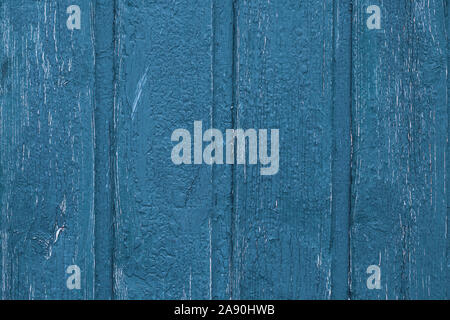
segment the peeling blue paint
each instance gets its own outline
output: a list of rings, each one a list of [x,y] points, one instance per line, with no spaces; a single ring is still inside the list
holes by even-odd
[[[423,0],[235,1],[53,0],[2,0],[0,8],[0,299],[449,299],[448,180],[448,0]],[[171,162],[172,131],[192,126],[193,121],[202,121],[204,129],[280,128],[280,171],[274,176],[260,176],[260,165],[176,165]],[[81,28],[68,28],[68,6],[80,6]],[[380,7],[380,25],[374,16],[368,29],[368,6]],[[70,270],[80,270],[79,286]]]

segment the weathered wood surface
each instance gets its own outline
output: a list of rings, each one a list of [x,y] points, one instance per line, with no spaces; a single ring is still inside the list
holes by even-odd
[[[260,166],[238,166],[234,169],[232,226],[233,260],[232,280],[233,298],[329,299],[332,295],[332,233],[333,225],[332,186],[334,74],[334,19],[335,9],[333,1],[297,1],[271,2],[263,1],[236,1],[236,38],[235,95],[233,119],[236,128],[280,128],[280,172],[273,176],[260,176]]]
[[[357,0],[297,1],[228,0],[188,1],[103,0],[99,1],[0,0],[0,242],[0,299],[96,299],[378,299],[449,298],[448,179],[448,0],[382,1]],[[280,129],[280,170],[275,176],[260,176],[261,165],[176,165],[171,162],[172,132],[180,128],[193,132],[194,121],[203,121],[203,129]],[[81,30],[67,30],[67,7],[71,4],[81,6]],[[81,270],[81,290],[68,290],[66,268],[77,264]],[[368,290],[366,269],[372,264],[381,267],[381,289]],[[381,7],[381,29],[367,29],[368,5]]]
[[[449,78],[448,71],[450,64],[450,43],[448,39],[450,32],[450,17],[449,13],[450,7],[450,0],[446,0],[444,3],[445,7],[446,30],[447,42],[447,113],[447,117],[450,118],[450,103],[448,93],[450,89],[450,83]],[[445,186],[445,191],[447,195],[447,219],[446,221],[448,230],[450,194],[448,187],[450,182],[450,178],[448,172],[448,168],[450,168],[450,161],[449,152],[450,150],[449,137],[448,133],[450,128],[447,128],[447,145],[445,163],[446,172],[445,170],[446,177]],[[446,282],[449,284],[450,282],[450,244],[447,238],[447,251],[446,255],[447,259],[447,277]],[[447,293],[446,298],[450,300],[450,288],[447,284]]]
[[[380,30],[368,30],[366,26],[366,8],[372,1],[355,1],[353,21],[353,81],[352,138],[353,142],[352,169],[351,252],[351,298],[405,299],[444,298],[449,290],[447,256],[448,240],[446,178],[446,153],[448,134],[447,77],[447,42],[445,30],[446,19],[443,1],[385,1],[382,6],[382,24]],[[368,265],[378,265],[382,269],[382,290],[367,290],[366,283]]]
[[[113,121],[114,87],[115,74],[114,69],[114,15],[115,9],[110,0],[96,0],[95,5],[94,25],[95,29],[95,102],[95,186],[95,198],[94,206],[95,212],[95,298],[102,299],[112,299],[113,281],[113,259],[114,241],[113,234],[114,222],[113,218],[114,206],[113,195],[114,191],[113,160],[113,152],[114,134]]]
[[[43,299],[66,298],[90,299],[94,297],[94,91],[94,30],[89,18],[93,11],[93,4],[88,0],[78,1],[86,16],[82,29],[69,31],[66,26],[68,1],[55,1],[3,0],[0,4],[0,61],[1,65],[0,110],[0,131],[1,235],[1,299]],[[66,267],[77,264],[83,272],[81,290],[69,291],[66,287]]]
[[[203,121],[205,129],[215,126],[227,128],[231,122],[231,41],[232,2],[221,3],[180,1],[176,3],[117,1],[116,56],[117,88],[114,107],[116,134],[115,155],[115,210],[114,293],[115,298],[204,299],[229,297],[230,227],[231,168],[214,168],[196,165],[176,166],[171,162],[171,133],[181,127],[192,132],[195,120]]]

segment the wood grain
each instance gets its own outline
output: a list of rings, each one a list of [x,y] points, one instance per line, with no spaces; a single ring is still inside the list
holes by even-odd
[[[195,165],[175,166],[171,160],[171,134],[175,129],[182,128],[193,131],[194,120],[202,120],[205,128],[211,126],[213,114],[212,106],[214,99],[213,92],[212,3],[208,1],[197,2],[194,6],[190,1],[167,2],[129,1],[119,0],[117,4],[116,15],[116,71],[117,75],[114,114],[116,135],[115,152],[115,231],[116,243],[114,255],[114,298],[143,299],[196,299],[212,297],[212,235],[223,230],[213,230],[213,191],[211,167]]]
[[[258,167],[236,167],[234,171],[233,254],[233,299],[328,299],[332,297],[346,298],[346,281],[333,274],[333,253],[339,256],[339,262],[344,264],[339,276],[346,275],[348,264],[346,237],[333,237],[332,231],[340,232],[348,219],[349,171],[350,145],[340,144],[340,138],[349,140],[349,121],[338,116],[349,114],[350,102],[344,95],[349,93],[350,73],[336,74],[349,65],[350,55],[349,29],[345,29],[340,25],[350,18],[349,2],[286,1],[282,3],[262,1],[238,1],[236,12],[237,27],[236,72],[235,83],[236,97],[234,119],[237,128],[280,128],[280,171],[278,175],[265,177],[260,175]],[[333,201],[333,191],[338,191],[344,202]],[[334,159],[334,151],[340,154],[340,159]],[[336,70],[336,60],[341,63]],[[333,139],[335,130],[338,140]],[[345,251],[338,252],[336,246]]]
[[[90,1],[78,1],[85,17],[82,30],[70,31],[66,26],[68,1],[43,1],[8,0],[0,2],[0,60],[2,71],[0,93],[0,130],[1,156],[0,160],[1,206],[1,299],[87,299],[94,297],[94,91],[94,36],[90,18],[93,9]],[[82,283],[81,290],[68,291],[66,287],[66,267],[77,264],[82,270]]]
[[[324,1],[202,0],[96,0],[2,0],[0,10],[0,299],[448,299],[450,290],[448,222],[448,126],[449,0],[328,0]],[[280,129],[280,170],[275,176],[261,176],[261,165],[176,165],[171,161],[172,131],[181,128],[193,132],[194,121],[201,121],[206,129]],[[67,8],[76,3],[82,10],[81,30],[67,30]],[[81,290],[68,290],[66,268],[72,264],[81,267]],[[369,290],[367,283],[369,265],[381,267],[381,290]],[[381,29],[368,30],[368,5],[381,7]]]
[[[382,25],[380,30],[368,30],[366,26],[366,8],[370,1],[356,1],[354,6],[353,61],[353,109],[352,114],[353,156],[351,238],[351,297],[355,299],[439,299],[445,298],[449,287],[446,259],[448,240],[446,178],[446,153],[448,133],[447,80],[447,41],[445,31],[444,1],[382,1]],[[366,271],[369,265],[381,266],[382,278],[382,290],[368,290],[366,286]]]

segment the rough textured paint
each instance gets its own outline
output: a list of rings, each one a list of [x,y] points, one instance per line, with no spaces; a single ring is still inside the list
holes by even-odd
[[[446,156],[448,123],[447,100],[447,41],[445,31],[446,22],[443,1],[379,1],[382,11],[381,30],[368,30],[366,26],[367,15],[364,9],[374,1],[363,0],[354,2],[353,32],[353,89],[352,130],[353,142],[352,173],[351,258],[351,297],[358,299],[389,299],[446,298],[449,286],[446,260],[448,240],[446,178]],[[381,290],[366,290],[366,271],[369,265],[381,266]]]
[[[229,0],[222,1],[211,1],[212,38],[211,45],[213,58],[211,62],[213,102],[211,106],[211,126],[224,132],[233,127],[232,116],[234,91],[233,90],[233,72],[235,39],[234,34],[234,10],[233,1]],[[210,240],[211,244],[210,261],[211,280],[210,295],[213,299],[230,299],[232,294],[232,254],[231,231],[233,196],[232,186],[233,176],[233,166],[213,166],[211,174],[212,190],[212,206],[210,224]]]
[[[349,221],[349,217],[351,202],[350,194],[351,190],[351,86],[351,61],[352,7],[351,1],[345,0],[334,1],[334,46],[333,53],[334,59],[332,68],[333,76],[333,111],[332,115],[333,119],[332,174],[332,225],[331,234],[332,274],[331,299],[346,299],[349,295]]]
[[[66,26],[66,9],[72,1],[34,1],[2,0],[0,4],[0,62],[2,71],[0,93],[0,134],[1,154],[0,159],[1,207],[1,294],[3,299],[52,299],[56,298],[77,299],[94,297],[94,147],[94,34],[90,17],[94,10],[90,1],[78,1],[83,13],[82,29],[70,31]],[[76,264],[80,267],[82,274],[81,290],[68,291],[66,287],[66,267]]]
[[[115,153],[115,225],[116,245],[114,253],[114,298],[187,299],[212,298],[212,263],[211,259],[212,233],[216,239],[225,230],[213,230],[213,191],[211,167],[196,165],[175,166],[171,160],[171,149],[175,144],[171,142],[172,131],[178,128],[184,128],[192,132],[195,120],[203,120],[203,127],[210,128],[213,117],[213,67],[212,16],[214,9],[210,1],[199,1],[194,5],[189,1],[130,1],[118,0],[116,11],[116,91],[114,111],[116,136]],[[220,184],[220,177],[215,175],[215,183]]]
[[[111,0],[97,0],[95,7],[95,125],[95,280],[95,298],[104,299],[112,298],[113,275],[113,267],[112,256],[114,244],[113,231],[113,174],[112,147],[114,139],[113,120],[114,88],[114,7]]]
[[[342,22],[332,17],[340,9],[339,18],[350,20],[349,2],[328,2],[318,7],[310,3],[293,2],[278,5],[262,1],[212,2],[193,9],[182,0],[175,11],[173,5],[150,4],[119,2],[118,11],[117,51],[119,83],[116,109],[117,127],[117,240],[115,274],[115,292],[119,297],[138,298],[148,297],[163,298],[328,298],[332,297],[331,234],[333,220],[339,229],[348,219],[349,176],[340,166],[349,169],[349,148],[333,169],[332,162],[333,105],[350,110],[349,67],[350,52],[349,29],[343,29],[336,36],[333,26]],[[204,127],[226,128],[281,128],[282,157],[280,174],[274,177],[260,177],[258,167],[243,166],[206,168],[197,166],[174,167],[168,158],[171,145],[166,142],[174,128],[192,128],[193,120],[204,120]],[[345,236],[333,242],[345,252],[333,248],[343,264],[335,285],[340,288],[339,298],[345,298],[347,290],[348,242]],[[335,91],[345,91],[334,99],[334,84],[333,63],[334,59],[347,63],[347,75]],[[345,202],[332,207],[332,170],[339,172],[338,177]],[[349,128],[337,121],[342,139],[349,138]],[[334,56],[334,39],[343,44],[338,57]]]
[[[450,103],[448,94],[450,87],[450,82],[448,78],[448,69],[450,65],[450,44],[448,39],[450,32],[450,21],[449,14],[450,0],[446,0],[444,3],[445,7],[446,30],[447,48],[447,123],[450,118]],[[448,172],[448,168],[450,168],[450,159],[449,155],[450,149],[448,132],[450,128],[449,126],[447,129],[447,145],[445,161],[446,171],[445,169],[446,178],[445,191],[447,195],[447,218],[446,222],[448,231],[449,212],[450,194],[448,187],[450,182],[450,180]],[[450,284],[450,240],[447,235],[447,256],[446,254],[447,262],[447,284]],[[450,285],[447,285],[446,292],[446,298],[450,300]]]
[[[332,125],[333,87],[333,20],[334,9],[332,1],[317,2],[313,1],[238,1],[236,7],[235,108],[233,115],[234,125],[238,128],[280,128],[280,172],[274,176],[260,176],[259,166],[238,166],[234,169],[232,227],[233,257],[233,298],[243,299],[268,298],[291,299],[295,298],[326,299],[332,296],[331,243],[332,216]]]
[[[214,0],[94,0],[0,0],[0,299],[380,299],[449,298],[450,242],[448,238],[448,61],[449,0],[326,0],[322,1]],[[203,120],[203,129],[280,129],[280,172],[273,176],[260,176],[260,165],[174,165],[171,160],[171,133],[180,127],[192,132],[195,120]],[[371,265],[381,266],[381,290],[368,290],[366,269]],[[81,30],[67,30],[67,9],[71,5],[81,6]],[[81,270],[81,290],[68,290],[66,268],[77,264]],[[381,7],[381,29],[367,29],[368,6]]]

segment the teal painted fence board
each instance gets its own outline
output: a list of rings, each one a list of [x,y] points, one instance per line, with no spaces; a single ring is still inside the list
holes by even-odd
[[[66,26],[68,1],[25,1],[9,0],[0,2],[0,55],[2,69],[0,105],[0,130],[1,156],[0,160],[1,206],[1,293],[3,299],[50,299],[54,298],[77,299],[89,299],[94,297],[94,116],[93,98],[94,74],[94,36],[89,17],[94,10],[90,1],[77,1],[86,15],[83,28],[76,32],[68,30]],[[83,272],[81,290],[68,291],[66,287],[66,267],[77,264]]]
[[[448,290],[446,257],[448,244],[446,178],[446,156],[448,124],[447,97],[447,45],[443,1],[384,1],[380,3],[382,20],[380,30],[368,30],[366,23],[366,8],[372,1],[356,1],[354,5],[352,138],[354,142],[352,161],[351,270],[351,297],[359,299],[390,299],[445,298]],[[367,275],[366,271],[369,265],[379,265],[382,271],[382,290],[367,290],[366,283]]]
[[[166,1],[124,0],[0,0],[0,299],[449,299],[448,182],[448,0],[383,1],[379,0],[274,1],[250,0]],[[188,130],[194,143],[194,121],[202,121],[202,133],[214,127],[225,135],[227,129],[268,129],[269,149],[274,141],[270,129],[279,129],[279,171],[275,175],[261,175],[262,164],[232,164],[173,164],[171,154],[178,141],[170,141],[174,129]],[[81,289],[70,290],[66,284],[68,266],[77,264],[81,271]],[[81,10],[81,29],[67,30],[68,6],[77,5]],[[380,289],[368,289],[368,266],[381,267]],[[380,6],[380,29],[370,27],[370,5]]]
[[[116,57],[117,87],[114,106],[116,134],[115,211],[114,294],[116,298],[187,299],[207,299],[212,297],[212,234],[218,232],[212,229],[213,191],[211,167],[195,165],[175,166],[171,160],[171,151],[174,144],[170,141],[173,130],[181,128],[193,131],[194,120],[203,121],[204,128],[211,127],[213,95],[213,80],[212,3],[208,1],[199,2],[194,5],[188,1],[166,2],[130,1],[117,1]]]
[[[234,123],[236,128],[280,129],[280,172],[273,176],[260,176],[260,166],[237,166],[234,171],[233,254],[233,297],[241,299],[269,298],[286,299],[326,299],[331,297],[331,284],[332,164],[333,44],[333,20],[334,8],[332,2],[298,1],[273,2],[261,1],[237,1],[236,16],[237,21],[236,30],[237,35],[235,88],[236,92]]]
[[[94,19],[95,35],[95,155],[95,200],[94,204],[95,214],[95,299],[111,299],[113,294],[113,262],[114,238],[113,234],[114,222],[114,201],[113,196],[114,192],[113,159],[113,144],[115,140],[113,122],[114,88],[115,73],[114,68],[114,34],[115,9],[110,0],[96,0],[95,5]]]
[[[227,129],[233,128],[233,119],[231,115],[234,108],[235,94],[233,87],[235,75],[234,70],[235,62],[234,58],[235,54],[236,41],[235,30],[236,24],[234,16],[235,10],[235,4],[230,0],[212,1],[212,52],[213,56],[212,65],[212,79],[213,101],[211,113],[211,127],[219,129],[223,132]],[[212,176],[211,180],[212,188],[211,233],[211,298],[216,299],[229,299],[233,298],[232,253],[232,217],[234,201],[233,184],[233,166],[213,166],[212,171]]]
[[[449,11],[450,1],[446,0],[444,3],[445,7],[446,30],[447,44],[447,112],[447,116],[450,120],[450,103],[448,94],[450,86],[450,83],[448,77],[448,69],[450,65],[450,44],[448,40],[450,32],[450,22]],[[448,188],[450,180],[448,173],[448,168],[450,168],[450,158],[448,157],[449,153],[449,147],[448,134],[447,135],[447,142],[446,163],[446,181],[447,205],[447,226],[448,228],[448,223],[450,215],[449,216],[450,193]],[[446,282],[450,284],[450,241],[447,237],[447,278]],[[447,293],[446,295],[447,299],[450,298],[450,289],[447,285]],[[446,132],[448,133],[449,127]]]
[[[332,198],[331,253],[332,257],[331,266],[331,299],[347,299],[349,295],[349,268],[350,260],[349,243],[350,239],[349,232],[349,221],[351,202],[351,153],[352,149],[351,128],[351,97],[352,51],[351,47],[352,39],[352,2],[347,0],[334,1],[333,31],[334,41],[332,74],[333,99],[332,110],[333,125],[332,166]]]

